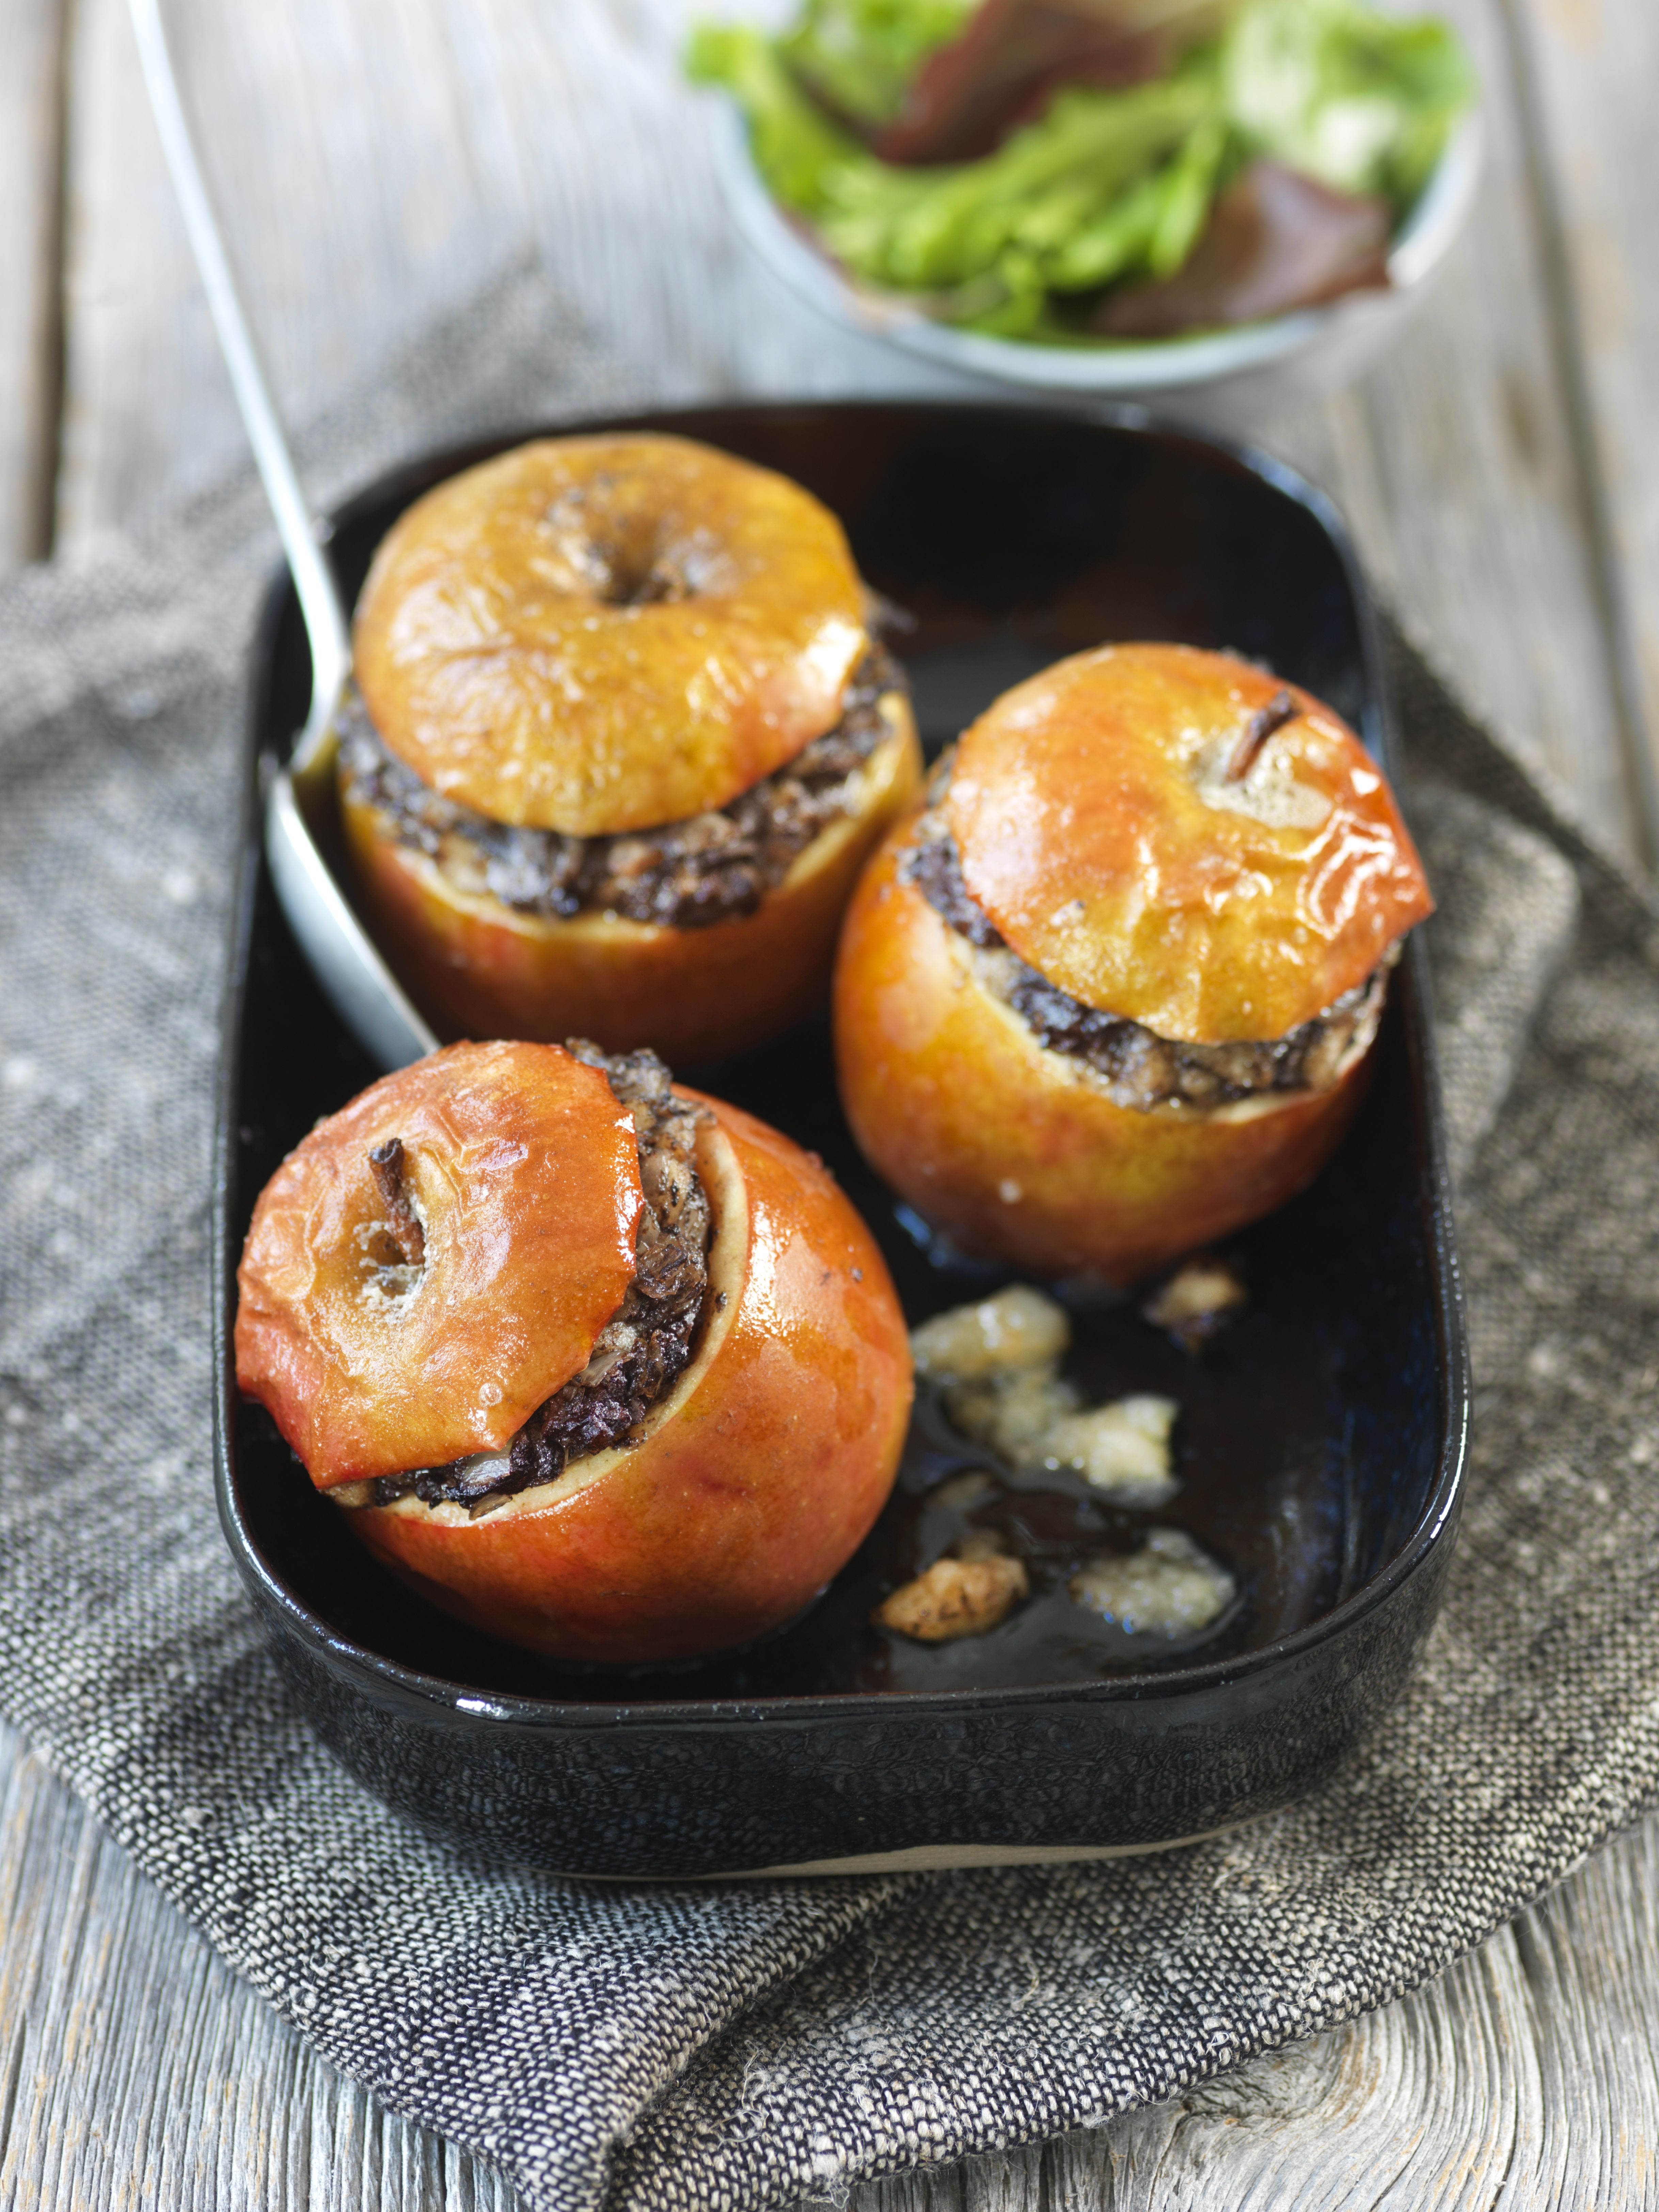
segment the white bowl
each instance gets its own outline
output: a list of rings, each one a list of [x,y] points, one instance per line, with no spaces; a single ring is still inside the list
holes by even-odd
[[[1478,111],[1463,117],[1389,253],[1389,289],[1352,293],[1324,306],[1188,337],[1059,346],[1006,339],[951,327],[928,318],[910,298],[861,282],[836,262],[802,224],[781,210],[751,161],[745,119],[730,105],[715,138],[720,178],[736,221],[750,246],[789,289],[832,319],[956,369],[1018,385],[1101,396],[1144,396],[1217,385],[1294,362],[1324,376],[1352,374],[1394,333],[1451,245],[1474,202],[1481,166],[1485,137]]]

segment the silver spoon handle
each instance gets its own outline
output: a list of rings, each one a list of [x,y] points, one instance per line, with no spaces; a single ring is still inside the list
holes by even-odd
[[[337,585],[305,500],[240,300],[198,162],[178,88],[158,0],[128,0],[143,70],[172,180],[239,407],[291,571],[311,647],[313,679],[310,713],[293,762],[302,775],[319,748],[350,665],[349,635]]]
[[[386,966],[325,859],[314,833],[315,822],[331,805],[335,713],[351,670],[349,632],[335,577],[307,507],[245,317],[198,161],[168,52],[159,0],[128,0],[145,82],[179,204],[211,311],[222,355],[296,589],[313,661],[310,713],[290,763],[273,777],[265,803],[265,845],[272,879],[291,927],[324,988],[345,1022],[382,1068],[395,1068],[434,1048],[434,1035]]]

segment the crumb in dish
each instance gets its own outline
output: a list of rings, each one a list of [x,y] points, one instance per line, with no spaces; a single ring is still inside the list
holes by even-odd
[[[995,1372],[1042,1367],[1062,1356],[1071,1340],[1071,1324],[1063,1309],[1039,1291],[1015,1284],[985,1299],[951,1310],[919,1324],[911,1333],[912,1352],[919,1373],[960,1383]]]
[[[1169,1333],[1187,1352],[1196,1352],[1217,1336],[1243,1310],[1248,1294],[1237,1264],[1213,1253],[1199,1253],[1184,1261],[1142,1303],[1141,1316],[1152,1326]]]
[[[1144,1509],[1164,1504],[1179,1487],[1171,1468],[1172,1435],[1180,1411],[1176,1401],[1153,1393],[1135,1393],[1107,1404],[1059,1417],[1043,1437],[1042,1465],[1048,1469],[1069,1468],[1079,1474],[1091,1486],[1124,1505]]]
[[[1101,1554],[1090,1561],[1070,1581],[1073,1601],[1121,1626],[1125,1633],[1174,1638],[1190,1635],[1214,1625],[1234,1602],[1237,1589],[1233,1577],[1185,1531],[1161,1528],[1150,1530],[1138,1551]]]
[[[954,1556],[942,1558],[912,1581],[890,1595],[875,1611],[877,1624],[921,1643],[942,1643],[988,1633],[1000,1626],[1030,1589],[1024,1564],[1002,1551],[993,1535],[967,1538]]]
[[[912,1348],[918,1371],[939,1383],[942,1408],[954,1429],[1027,1473],[1071,1471],[1116,1505],[1138,1510],[1164,1504],[1180,1487],[1172,1468],[1172,1436],[1180,1409],[1173,1400],[1152,1393],[1133,1393],[1107,1403],[1086,1407],[1078,1387],[1060,1375],[1060,1364],[1073,1337],[1069,1318],[1060,1304],[1029,1285],[1013,1285],[989,1298],[937,1316],[912,1332]],[[957,1484],[972,1486],[989,1479],[975,1474],[954,1478]]]

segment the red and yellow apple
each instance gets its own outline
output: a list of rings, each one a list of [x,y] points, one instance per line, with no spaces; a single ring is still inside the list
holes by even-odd
[[[726,807],[841,723],[848,684],[871,648],[866,596],[840,523],[817,499],[779,474],[682,438],[635,433],[535,441],[440,484],[401,516],[376,553],[354,617],[354,671],[381,744],[437,795],[498,826],[589,840],[657,830]],[[849,812],[824,828],[748,915],[702,926],[639,921],[597,908],[563,918],[521,909],[464,882],[400,835],[398,823],[342,780],[342,813],[369,920],[401,977],[441,1024],[468,1035],[589,1036],[611,1052],[647,1045],[681,1064],[744,1050],[807,1012],[827,988],[840,921],[860,870],[919,781],[921,758],[908,700],[896,690],[881,701],[888,732],[859,775]]]
[[[445,1463],[460,1451],[503,1450],[530,1413],[581,1368],[633,1277],[632,1243],[642,1198],[629,1119],[598,1072],[553,1046],[457,1045],[382,1081],[311,1134],[274,1177],[256,1209],[242,1261],[236,1340],[239,1384],[266,1404],[320,1490],[346,1492],[349,1524],[376,1555],[440,1606],[491,1633],[559,1658],[629,1663],[674,1660],[745,1642],[789,1619],[838,1571],[867,1532],[889,1493],[905,1434],[913,1383],[906,1328],[886,1268],[866,1226],[824,1170],[787,1139],[733,1107],[682,1091],[709,1109],[696,1155],[714,1220],[700,1337],[688,1364],[622,1444],[570,1461],[555,1480],[510,1494],[483,1516],[410,1494],[375,1504],[370,1479]],[[404,1311],[377,1310],[374,1241],[385,1216],[366,1151],[398,1135],[425,1228],[425,1268]]]
[[[1279,1039],[1366,980],[1401,934],[1431,908],[1418,858],[1379,769],[1341,720],[1308,694],[1229,656],[1158,645],[1104,648],[1062,663],[1003,696],[961,739],[936,807],[957,848],[963,886],[1006,946],[1077,1004],[1192,1045]],[[1351,1119],[1365,1078],[1366,1048],[1355,1048],[1326,1088],[1268,1090],[1219,1104],[1120,1104],[1085,1059],[1052,1048],[977,975],[975,947],[937,912],[902,864],[917,828],[915,814],[892,830],[856,891],[843,933],[835,987],[836,1049],[843,1103],[859,1144],[887,1182],[958,1247],[1047,1277],[1089,1276],[1122,1286],[1277,1206],[1313,1178]]]

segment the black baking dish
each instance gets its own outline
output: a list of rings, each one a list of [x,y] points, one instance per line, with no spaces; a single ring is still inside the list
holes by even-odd
[[[371,1790],[428,1826],[512,1859],[586,1875],[665,1876],[886,1863],[944,1863],[1147,1847],[1220,1829],[1291,1800],[1364,1732],[1396,1696],[1432,1618],[1457,1520],[1469,1386],[1437,1109],[1421,946],[1407,947],[1361,1119],[1311,1191],[1235,1242],[1253,1292],[1246,1317],[1215,1353],[1194,1362],[1124,1308],[1079,1318],[1079,1360],[1095,1389],[1165,1389],[1183,1405],[1182,1493],[1152,1519],[1188,1528],[1238,1574],[1240,1603],[1196,1646],[1157,1648],[1062,1633],[1052,1610],[963,1644],[902,1649],[869,1625],[870,1605],[939,1540],[925,1492],[951,1460],[950,1437],[924,1407],[894,1502],[857,1559],[802,1620],[751,1651],[648,1676],[560,1668],[470,1632],[423,1605],[366,1557],[259,1413],[238,1401],[229,1352],[236,1261],[253,1197],[288,1148],[375,1073],[319,994],[276,908],[257,837],[258,769],[303,719],[310,661],[287,580],[273,585],[253,678],[240,927],[228,1010],[217,1176],[217,1453],[220,1510],[230,1544],[286,1673],[327,1744]],[[943,741],[1005,686],[1065,652],[1116,637],[1173,638],[1245,653],[1330,700],[1394,766],[1373,618],[1340,524],[1316,494],[1261,458],[1127,414],[1076,416],[1004,407],[827,404],[721,408],[643,419],[781,468],[842,514],[864,574],[915,622],[903,639],[925,738]],[[824,1155],[882,1241],[913,1320],[979,1288],[933,1268],[853,1148],[836,1104],[825,1036],[811,1026],[702,1079]],[[332,550],[349,596],[388,523],[420,490],[511,440],[434,458],[365,493],[337,519]]]

